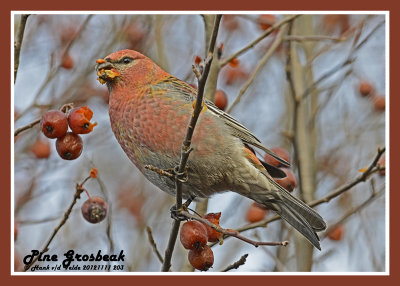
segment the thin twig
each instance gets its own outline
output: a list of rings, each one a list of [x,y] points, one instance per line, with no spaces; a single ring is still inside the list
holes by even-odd
[[[232,112],[233,108],[239,103],[243,95],[247,90],[248,88],[253,82],[255,78],[262,69],[263,67],[273,54],[282,42],[285,31],[281,30],[280,30],[278,35],[277,36],[269,49],[261,59],[257,65],[257,66],[254,71],[250,77],[241,89],[238,94],[234,101],[228,109],[227,112],[228,114]]]
[[[24,126],[17,129],[14,133],[14,137],[15,137],[20,133],[24,131],[34,127],[36,125],[40,123],[41,119],[42,118],[40,118]],[[69,110],[71,110],[73,107],[73,103],[66,103],[68,104],[64,104],[59,110],[63,112],[64,113],[68,114]]]
[[[14,138],[15,137],[20,133],[31,128],[32,128],[36,125],[40,123],[41,119],[38,119],[34,121],[25,126],[19,128],[15,130],[14,134]]]
[[[181,211],[179,214],[189,219],[196,220],[205,224],[206,224],[212,228],[225,235],[235,237],[256,247],[264,245],[267,246],[285,246],[290,242],[286,241],[272,242],[267,242],[255,241],[245,237],[241,235],[238,231],[231,229],[225,229],[212,223],[206,219],[203,218],[197,215],[193,215],[186,211]]]
[[[162,264],[165,261],[158,250],[156,243],[152,234],[152,231],[150,227],[148,225],[146,228],[148,236],[149,241],[157,257]]]
[[[376,165],[379,159],[385,151],[385,148],[379,148],[377,154],[372,162],[365,172],[351,182],[333,191],[324,197],[313,201],[308,204],[310,207],[314,207],[323,203],[327,203],[334,198],[351,189],[356,185],[367,180],[371,175],[378,172],[381,168]],[[245,225],[241,227],[236,229],[236,231],[241,232],[260,227],[266,227],[269,223],[280,219],[280,215],[275,215],[274,217],[254,223]]]
[[[288,35],[283,38],[284,41],[295,41],[299,42],[306,41],[325,41],[325,40],[337,42],[342,42],[347,40],[347,38],[343,37],[337,37],[322,35],[316,35],[304,36],[292,35]]]
[[[20,59],[20,53],[22,45],[25,29],[27,20],[30,15],[31,14],[22,14],[20,20],[20,22],[17,35],[16,34],[16,39],[14,43],[14,83],[15,85]]]
[[[242,265],[244,265],[248,256],[248,254],[244,254],[239,260],[230,265],[225,268],[226,269],[221,270],[221,272],[227,272],[233,269],[237,269]]]
[[[300,16],[301,15],[292,15],[294,16],[289,16],[269,28],[263,32],[263,34],[252,42],[247,45],[241,49],[225,59],[220,63],[221,68],[222,67],[229,63],[231,60],[237,57],[248,50],[253,47],[266,37],[272,33],[272,32],[280,27],[285,24],[291,21]]]
[[[355,213],[356,213],[368,206],[372,202],[383,194],[384,194],[385,188],[383,188],[383,189],[376,193],[372,193],[370,197],[364,202],[358,206],[351,209],[338,221],[334,224],[332,225],[322,234],[321,239],[325,238],[329,233],[339,225],[342,224],[350,217]]]
[[[182,182],[185,178],[186,165],[188,160],[189,155],[192,149],[190,148],[191,142],[195,127],[201,111],[203,108],[203,98],[204,90],[213,57],[213,53],[219,28],[219,25],[222,15],[216,15],[212,34],[209,47],[208,58],[206,61],[203,73],[198,83],[198,92],[195,106],[181,149],[181,156],[179,166],[175,169],[177,169],[175,180],[176,190],[176,210],[179,211],[182,207]],[[174,220],[173,226],[170,235],[167,248],[165,254],[164,262],[161,271],[166,272],[171,268],[171,260],[174,247],[178,233],[180,224],[180,220]]]
[[[159,174],[160,175],[165,176],[169,178],[175,178],[174,174],[171,173],[167,171],[156,167],[152,165],[145,165],[144,168],[155,172]]]
[[[91,177],[89,176],[83,180],[81,184],[77,184],[76,189],[76,191],[74,195],[73,200],[69,207],[65,213],[63,218],[56,228],[53,231],[53,232],[47,242],[43,248],[40,252],[41,254],[46,252],[49,250],[49,246],[59,231],[66,222],[68,219],[71,213],[73,208],[77,201],[80,197],[81,193],[85,191],[83,187],[86,181],[90,179]],[[37,261],[40,256],[41,255],[38,255],[28,264],[25,267],[24,271],[26,271]]]
[[[367,169],[367,170],[360,175],[353,181],[341,187],[329,194],[323,198],[316,200],[315,200],[308,205],[312,207],[319,205],[319,204],[328,202],[332,199],[336,197],[355,186],[356,185],[361,182],[365,182],[372,174],[377,172],[381,169],[378,167],[377,169],[377,164],[379,159],[383,154],[385,152],[385,148],[384,146],[381,150],[379,147],[377,154],[374,159],[373,161]]]

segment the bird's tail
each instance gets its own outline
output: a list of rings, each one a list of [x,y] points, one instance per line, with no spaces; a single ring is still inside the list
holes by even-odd
[[[304,236],[317,248],[321,250],[318,236],[316,232],[326,230],[326,224],[322,217],[318,213],[303,202],[292,195],[273,180],[269,178],[272,183],[277,189],[273,195],[269,192],[264,192],[265,196],[260,192],[258,192],[251,197],[257,202],[264,205],[278,213],[278,214]]]

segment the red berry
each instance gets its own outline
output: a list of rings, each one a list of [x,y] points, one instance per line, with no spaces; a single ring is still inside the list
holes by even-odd
[[[44,159],[49,157],[50,156],[50,152],[51,150],[49,141],[38,138],[31,148],[32,153],[39,159]]]
[[[251,223],[254,223],[262,220],[268,212],[269,211],[265,208],[261,208],[258,204],[254,202],[249,208],[246,215],[246,220]]]
[[[366,81],[362,81],[359,86],[359,91],[360,95],[365,97],[366,96],[370,95],[373,91],[374,89],[372,85],[368,82]]]
[[[214,261],[214,257],[213,253],[211,249],[208,245],[205,245],[204,247],[197,250],[190,250],[188,254],[188,259],[191,265],[195,268],[201,271],[207,271],[213,265]]]
[[[196,55],[194,61],[196,65],[199,65],[201,63],[202,59],[200,56]]]
[[[274,15],[268,14],[263,14],[265,15],[260,15],[258,18],[259,27],[263,30],[267,30],[269,28],[273,25],[274,25],[276,21],[276,17]]]
[[[239,66],[239,60],[237,58],[233,58],[229,63],[230,66],[234,68]]]
[[[180,234],[180,239],[183,246],[187,249],[192,249],[196,250],[201,248],[205,246],[207,242],[207,230],[203,224],[197,221],[189,221],[184,223],[181,229]]]
[[[294,174],[293,173],[290,169],[286,168],[281,168],[281,169],[286,175],[286,177],[284,178],[275,179],[276,182],[288,191],[290,192],[294,191],[293,190],[297,185],[297,181]]]
[[[228,101],[226,93],[222,90],[216,90],[215,94],[215,98],[214,102],[217,107],[222,110],[225,110],[228,104]]]
[[[343,225],[338,225],[328,234],[328,238],[332,240],[337,241],[341,240],[343,236],[344,229]]]
[[[61,158],[65,159],[66,160],[73,160],[79,157],[81,153],[83,148],[83,144],[82,140],[80,136],[72,132],[68,132],[66,135],[56,140],[56,149]]]
[[[73,109],[69,112],[68,119],[68,123],[73,133],[78,134],[85,134],[90,133],[97,124],[95,121],[95,123],[91,123],[90,121],[93,115],[93,111],[89,108],[86,106],[82,107],[77,107]]]
[[[74,64],[74,62],[70,55],[67,53],[63,55],[61,61],[62,59],[61,66],[65,69],[69,69],[73,68]]]
[[[58,110],[50,110],[45,113],[41,118],[40,127],[44,135],[49,138],[59,138],[63,136],[67,133],[68,129],[68,123],[67,116],[62,112]]]
[[[221,240],[223,235],[221,232],[219,232],[213,228],[205,224],[203,225],[206,227],[208,239],[209,242],[216,242]],[[208,213],[204,218],[206,219],[217,226],[219,226],[219,221],[221,216],[221,212],[217,213]]]
[[[383,96],[374,95],[373,99],[373,104],[375,111],[380,111],[378,112],[385,111],[385,97]]]
[[[280,147],[274,147],[276,148],[271,148],[271,151],[289,163],[290,163],[290,156],[288,151]],[[272,165],[276,167],[278,167],[282,165],[279,161],[270,155],[268,154],[266,154],[264,160],[267,164]]]
[[[106,217],[107,213],[108,206],[106,202],[103,198],[95,196],[93,196],[86,200],[82,206],[81,209],[83,217],[89,222],[94,224],[97,223],[101,222]]]

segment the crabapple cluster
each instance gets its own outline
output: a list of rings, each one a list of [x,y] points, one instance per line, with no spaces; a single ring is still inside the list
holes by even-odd
[[[214,257],[213,253],[211,249],[207,244],[207,242],[217,242],[222,240],[222,233],[203,223],[194,220],[184,223],[180,231],[180,240],[185,249],[189,249],[188,258],[191,265],[195,268],[202,271],[207,271],[213,265],[214,261]],[[204,218],[212,223],[218,227],[221,213],[208,213]]]
[[[51,139],[56,139],[56,149],[60,157],[66,160],[73,160],[77,158],[81,155],[83,147],[82,138],[78,135],[90,133],[97,124],[98,123],[91,123],[90,121],[94,113],[86,106],[83,107],[77,107],[70,110],[68,114],[58,110],[51,110],[46,112],[42,117],[40,123],[40,129],[45,136]],[[72,130],[68,132],[68,126]]]

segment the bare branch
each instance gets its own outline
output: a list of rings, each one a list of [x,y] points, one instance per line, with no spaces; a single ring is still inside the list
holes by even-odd
[[[149,241],[152,246],[153,250],[155,253],[160,262],[163,263],[164,261],[164,260],[161,255],[159,251],[158,250],[156,243],[153,237],[151,228],[148,225],[146,228],[148,236]]]
[[[230,265],[225,268],[226,269],[221,270],[221,272],[227,272],[233,269],[237,269],[242,265],[244,265],[248,256],[248,254],[244,254],[239,260]]]
[[[240,50],[236,52],[222,61],[220,64],[221,68],[227,64],[233,59],[237,57],[248,50],[253,47],[266,37],[272,33],[275,30],[279,28],[283,25],[294,20],[296,18],[300,16],[301,15],[292,15],[294,16],[289,16],[269,28],[263,32],[263,34],[252,42],[247,45]]]
[[[358,212],[366,207],[375,200],[379,197],[384,194],[385,188],[382,188],[380,191],[372,193],[370,197],[364,202],[358,206],[351,209],[338,221],[334,224],[332,225],[322,234],[321,239],[326,237],[329,233],[339,225],[342,224],[349,218],[354,214]]]
[[[47,242],[43,248],[40,252],[40,253],[44,253],[48,251],[49,250],[49,246],[59,231],[62,227],[67,221],[68,220],[73,208],[77,201],[80,197],[81,193],[85,191],[84,187],[83,186],[91,177],[89,176],[83,180],[81,184],[77,184],[76,189],[76,191],[73,197],[73,200],[69,207],[65,213],[63,218],[56,228],[53,231],[53,232]],[[26,265],[24,271],[26,271],[37,261],[40,256],[41,255],[38,255],[30,263]]]
[[[14,43],[14,83],[15,85],[20,59],[20,53],[23,41],[24,34],[27,20],[30,15],[31,14],[22,14],[20,20],[20,22],[17,35],[16,34],[16,39]]]
[[[264,245],[267,246],[285,246],[289,243],[288,241],[270,242],[261,242],[252,240],[241,235],[238,231],[231,229],[225,229],[212,223],[208,220],[196,215],[191,214],[186,211],[181,211],[179,214],[189,219],[196,220],[205,224],[206,224],[212,228],[225,235],[235,237],[252,245],[256,247]]]
[[[244,85],[239,92],[239,93],[232,104],[227,111],[227,113],[231,113],[233,109],[239,102],[244,93],[246,92],[248,88],[253,82],[255,78],[261,70],[266,63],[270,58],[282,42],[285,31],[281,30],[277,36],[269,49],[261,59],[257,65],[257,66],[252,74],[248,80]]]
[[[364,173],[355,179],[351,182],[333,191],[324,197],[313,201],[308,204],[310,207],[314,207],[323,203],[327,203],[334,198],[351,189],[358,184],[365,181],[373,174],[378,172],[382,169],[377,166],[377,162],[385,151],[385,147],[381,149],[378,149],[378,152],[374,159],[370,165]],[[260,227],[266,227],[269,223],[280,219],[280,215],[275,215],[274,217],[254,223],[246,225],[236,229],[236,231],[241,232]]]
[[[38,119],[26,125],[15,130],[14,134],[14,138],[15,137],[20,133],[24,131],[34,127],[36,125],[40,123],[41,119]]]
[[[327,41],[342,42],[347,40],[347,38],[343,37],[337,37],[322,35],[316,35],[304,36],[292,35],[288,35],[283,38],[284,41],[295,41],[299,42],[306,41]]]
[[[210,69],[213,57],[213,53],[219,28],[219,25],[222,15],[216,15],[214,26],[210,42],[208,55],[208,59],[206,59],[205,67],[201,77],[198,83],[198,92],[195,106],[181,149],[181,156],[179,165],[176,169],[176,176],[175,180],[176,188],[176,211],[180,210],[182,207],[182,182],[185,177],[186,166],[191,150],[190,146],[195,127],[201,111],[203,108],[203,97],[205,86]],[[162,268],[162,272],[167,272],[171,266],[171,260],[174,247],[180,226],[180,220],[174,220],[173,226],[170,235],[167,249],[166,249],[164,261]]]

